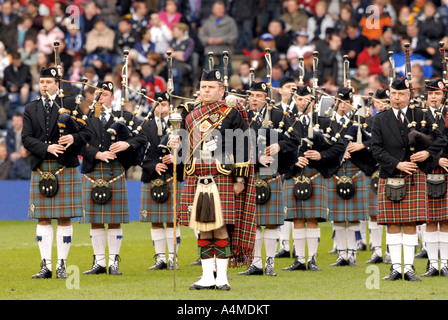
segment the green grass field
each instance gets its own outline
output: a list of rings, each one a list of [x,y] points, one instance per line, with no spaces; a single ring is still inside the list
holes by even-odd
[[[111,276],[107,275],[89,276],[80,274],[91,267],[93,253],[89,236],[89,225],[74,222],[74,236],[67,264],[76,271],[69,274],[69,280],[56,279],[40,280],[32,280],[31,276],[39,270],[40,254],[35,238],[36,221],[0,221],[0,300],[177,300],[343,300],[428,300],[448,298],[448,279],[440,277],[432,278],[424,278],[422,282],[414,283],[403,281],[387,282],[380,279],[389,273],[390,265],[383,264],[371,267],[363,263],[372,255],[370,251],[359,252],[357,260],[359,267],[330,267],[337,255],[326,253],[332,248],[331,223],[321,223],[321,239],[317,260],[321,272],[300,271],[290,272],[280,270],[292,263],[292,259],[276,259],[275,266],[278,277],[256,276],[248,277],[236,275],[243,269],[229,269],[231,289],[229,292],[211,291],[190,291],[189,287],[201,273],[201,266],[189,266],[196,258],[196,239],[192,230],[181,226],[182,240],[179,248],[178,261],[180,269],[176,271],[176,281],[174,281],[174,271],[150,271],[146,269],[154,264],[154,250],[149,232],[150,224],[132,222],[123,226],[124,237],[121,249],[121,265],[122,276]],[[427,259],[415,259],[416,274],[424,273]],[[56,260],[56,244],[53,248],[53,271]],[[73,279],[79,279],[79,288],[71,288],[77,284]],[[80,276],[76,277],[78,269]]]

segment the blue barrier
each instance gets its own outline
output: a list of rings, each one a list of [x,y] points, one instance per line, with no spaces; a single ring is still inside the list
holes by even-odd
[[[7,181],[0,181],[0,220],[27,220],[28,213],[30,181]],[[130,217],[130,221],[139,221],[139,216],[141,193],[141,181],[127,181]]]

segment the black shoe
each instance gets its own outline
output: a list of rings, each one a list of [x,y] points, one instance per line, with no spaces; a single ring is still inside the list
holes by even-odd
[[[174,270],[174,259],[169,259],[168,262],[168,270]],[[179,267],[177,261],[176,262],[176,270],[179,270]]]
[[[430,261],[428,261],[427,266],[427,268],[425,273],[420,276],[423,277],[431,277],[438,276],[440,275],[439,270],[438,270],[434,267],[432,265]]]
[[[147,269],[150,270],[160,270],[167,269],[167,263],[163,261],[164,260],[158,258],[158,255],[155,255],[154,257],[156,260],[155,264],[151,267]]]
[[[336,247],[333,248],[329,251],[326,253],[330,254],[334,254],[338,253],[338,251]]]
[[[448,267],[446,266],[442,268],[441,268],[440,272],[440,276],[448,277]]]
[[[94,274],[106,274],[107,272],[107,268],[104,266],[102,266],[98,265],[95,255],[94,256],[93,264],[91,269],[84,272],[82,273],[87,275]]]
[[[216,286],[216,288],[217,290],[230,291],[231,287],[230,289],[230,285],[226,284],[220,286]]]
[[[415,274],[413,270],[411,270],[405,273],[404,274],[403,278],[405,279],[403,280],[410,281],[422,281],[420,277]]]
[[[275,258],[290,258],[290,251],[286,251],[286,250],[282,248],[276,253]]]
[[[195,283],[189,287],[189,290],[206,290],[215,289],[215,285],[211,286],[202,286]]]
[[[427,252],[426,249],[422,249],[420,252],[415,255],[415,258],[428,258]]]
[[[341,256],[339,256],[336,261],[336,262],[330,265],[331,266],[345,266],[349,265],[349,262]]]
[[[119,256],[120,255],[116,255],[113,264],[109,266],[109,275],[122,275],[122,273],[119,269],[119,263],[121,260]]]
[[[308,261],[307,266],[308,270],[313,271],[321,271],[321,269],[317,266],[316,261],[314,255],[311,260]]]
[[[32,279],[47,279],[52,278],[52,271],[49,270],[46,265],[46,261],[44,258],[41,263],[41,270],[36,274],[32,276]]]
[[[283,268],[282,269],[282,270],[287,271],[304,270],[306,270],[306,266],[305,263],[301,263],[297,258],[290,266]]]
[[[60,265],[56,270],[56,278],[64,279],[68,278],[66,271],[66,269],[65,265],[64,260],[61,259]]]
[[[192,266],[200,266],[201,264],[201,260],[199,257],[197,260],[189,264]]]
[[[391,267],[391,273],[387,276],[383,278],[383,280],[390,281],[402,280],[403,278],[401,273],[395,270]]]
[[[263,275],[263,269],[261,268],[259,268],[254,265],[250,265],[248,269],[247,270],[243,272],[239,272],[238,275]]]
[[[381,263],[383,262],[383,258],[379,256],[375,253],[373,253],[371,257],[368,261],[364,262],[366,264],[374,264]]]

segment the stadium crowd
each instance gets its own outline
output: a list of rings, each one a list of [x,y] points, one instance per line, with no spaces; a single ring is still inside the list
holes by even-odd
[[[169,49],[173,54],[173,70],[175,94],[190,97],[194,93],[203,68],[208,68],[208,53],[213,52],[217,64],[222,68],[222,52],[228,50],[230,57],[229,84],[232,89],[247,89],[252,67],[257,79],[263,80],[266,75],[264,56],[265,47],[271,49],[273,67],[272,74],[272,85],[277,88],[281,77],[288,76],[299,77],[298,65],[300,56],[304,58],[306,83],[311,79],[313,50],[319,52],[319,82],[329,94],[335,94],[343,79],[343,56],[347,54],[350,64],[350,76],[356,93],[362,95],[388,85],[389,69],[388,51],[392,51],[397,73],[403,75],[405,62],[403,44],[407,42],[411,44],[412,73],[414,88],[423,87],[425,79],[442,77],[442,61],[439,50],[440,40],[448,47],[448,0],[351,0],[242,0],[140,0],[52,1],[2,0],[1,4],[0,23],[0,179],[29,180],[31,173],[27,159],[29,153],[20,143],[24,105],[39,96],[39,70],[54,64],[54,40],[60,41],[60,55],[63,68],[64,95],[77,95],[80,90],[79,82],[85,76],[93,86],[101,80],[113,81],[117,90],[115,108],[120,108],[123,58],[125,50],[129,50],[128,85],[136,91],[129,91],[129,100],[124,107],[132,110],[138,98],[137,92],[143,87],[151,98],[155,92],[165,91],[167,75],[166,53]],[[93,99],[94,89],[87,88],[82,106],[86,111]],[[149,99],[139,115],[143,118],[151,105]],[[139,180],[138,167],[127,178]]]

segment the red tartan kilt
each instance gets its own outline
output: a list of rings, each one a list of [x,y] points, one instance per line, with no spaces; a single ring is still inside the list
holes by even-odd
[[[448,220],[448,191],[445,195],[439,198],[433,198],[428,195],[428,214],[427,221],[439,221]],[[442,167],[438,167],[430,173],[437,174],[444,174],[448,184],[448,174]]]
[[[220,197],[223,220],[224,224],[235,224],[236,216],[235,207],[236,207],[234,190],[233,187],[233,180],[231,175],[227,176],[221,174],[214,177]],[[187,176],[182,192],[179,207],[178,221],[180,225],[188,226],[190,219],[190,208],[193,204],[198,178],[195,176]]]
[[[385,194],[385,190],[386,178],[379,178],[378,197],[378,204],[377,223],[382,224],[405,223],[414,222],[417,224],[421,224],[426,223],[428,207],[426,177],[422,171],[418,170],[413,175],[414,181],[414,185],[411,185],[411,176],[406,175],[401,173],[395,177],[407,177],[405,178],[407,189],[406,194],[403,200],[395,202],[388,199]]]

